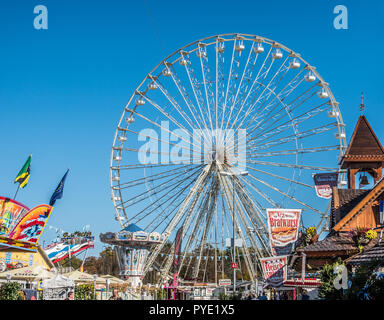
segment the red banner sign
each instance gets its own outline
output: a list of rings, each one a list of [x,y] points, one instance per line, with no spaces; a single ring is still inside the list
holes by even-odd
[[[338,185],[338,174],[337,172],[335,173],[326,173],[314,174],[313,177],[317,196],[321,198],[330,199],[332,196],[332,188]]]
[[[274,209],[267,209],[268,223],[268,227],[270,243],[271,248],[273,256],[281,255],[285,255],[290,253],[293,245],[296,241],[298,236],[298,231],[301,212],[301,209],[282,209],[276,208]]]
[[[283,284],[283,282],[287,280],[287,256],[278,256],[274,257],[264,258],[260,259],[262,265],[264,276],[268,284],[272,286],[277,287]]]

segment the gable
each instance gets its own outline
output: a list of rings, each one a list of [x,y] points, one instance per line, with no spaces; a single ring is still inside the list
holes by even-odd
[[[347,161],[366,160],[372,159],[373,160],[384,160],[384,150],[382,146],[368,122],[365,116],[360,116],[357,123],[346,152],[343,158],[343,162]]]

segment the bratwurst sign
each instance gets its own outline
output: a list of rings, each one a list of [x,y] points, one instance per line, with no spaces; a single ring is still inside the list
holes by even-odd
[[[280,255],[289,254],[291,250],[293,245],[296,241],[298,236],[298,230],[301,212],[301,209],[267,209],[268,225],[269,236],[271,249],[274,256]]]

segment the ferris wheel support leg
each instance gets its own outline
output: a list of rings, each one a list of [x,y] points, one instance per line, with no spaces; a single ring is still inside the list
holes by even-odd
[[[166,230],[163,242],[159,245],[155,247],[155,248],[148,260],[146,265],[144,269],[144,273],[145,275],[149,268],[151,266],[165,244],[167,240],[179,222],[183,214],[190,203],[194,195],[198,194],[202,190],[205,180],[209,174],[211,166],[210,165],[205,167],[201,174],[199,178],[193,186],[187,196],[184,202],[168,226],[167,230]]]
[[[216,206],[216,204],[218,193],[218,188],[217,181],[216,181],[214,189],[211,193],[210,197],[209,198],[210,201],[209,206],[207,213],[207,222],[204,227],[203,235],[200,242],[199,258],[196,263],[194,271],[194,278],[198,277],[200,265],[201,263],[204,246],[206,242],[208,231],[211,225],[213,213]]]
[[[235,200],[233,206],[232,204],[230,199],[231,199],[230,193],[231,193],[228,182],[219,174],[219,178],[221,181],[221,183],[224,187],[224,194],[229,207],[230,207],[233,213],[232,217],[234,225],[234,228],[236,228],[242,240],[243,245],[243,249],[245,253],[245,261],[251,277],[252,279],[254,276],[254,272],[253,265],[250,260],[250,255],[248,249],[246,245],[246,240],[242,232],[238,219],[236,219],[235,212],[235,208],[237,205],[237,210],[244,226],[247,226],[246,221],[243,216],[242,208],[240,206],[236,197],[234,197]],[[250,237],[249,230],[246,230],[248,237]],[[221,170],[221,166],[218,166],[218,169]],[[235,239],[232,240],[235,241]]]

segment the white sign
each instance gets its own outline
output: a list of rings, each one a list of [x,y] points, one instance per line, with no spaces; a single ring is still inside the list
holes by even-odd
[[[240,238],[236,238],[235,241],[235,247],[241,247],[243,246],[242,239]],[[226,247],[232,247],[232,238],[226,238]]]
[[[219,282],[219,286],[230,286],[232,284],[231,279],[220,279]]]

